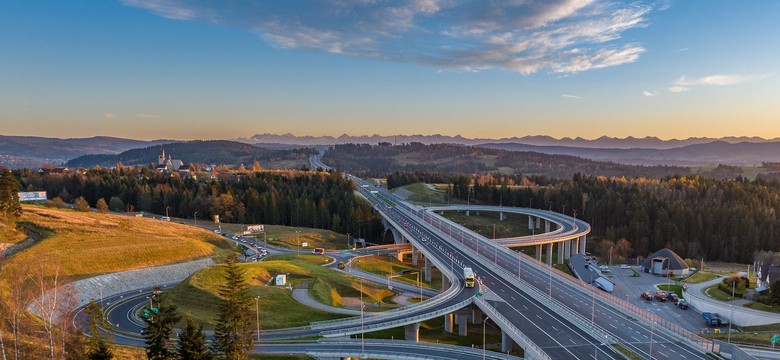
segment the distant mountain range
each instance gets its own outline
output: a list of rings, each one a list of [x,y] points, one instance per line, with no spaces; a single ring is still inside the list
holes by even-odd
[[[395,144],[417,142],[425,144],[438,144],[442,143],[468,145],[499,144],[509,143],[540,146],[546,146],[586,148],[631,149],[639,148],[648,149],[669,149],[699,144],[704,144],[719,141],[733,144],[742,142],[755,143],[780,142],[780,138],[768,139],[757,137],[691,138],[680,140],[676,139],[664,140],[655,137],[633,138],[635,137],[617,138],[603,136],[596,139],[572,138],[566,137],[559,139],[548,136],[527,136],[496,139],[476,138],[466,138],[459,135],[451,136],[437,134],[433,135],[399,135],[389,136],[377,135],[351,136],[345,134],[337,137],[327,136],[298,136],[291,134],[266,134],[256,134],[249,138],[239,138],[234,140],[251,143],[289,144],[305,145],[309,146],[354,143],[376,144],[380,142]]]
[[[181,151],[167,151],[187,162],[212,163],[240,163],[258,156],[271,156],[267,151],[281,151],[304,147],[325,147],[337,144],[377,144],[381,142],[393,144],[413,143],[476,146],[515,151],[531,151],[550,154],[572,155],[594,160],[636,165],[667,165],[690,166],[723,164],[744,166],[759,165],[763,162],[780,162],[780,138],[766,139],[755,137],[697,138],[662,140],[655,137],[635,138],[613,138],[604,136],[597,139],[569,138],[558,139],[547,136],[532,136],[497,139],[472,139],[459,136],[434,135],[362,136],[342,135],[338,137],[324,136],[319,137],[269,134],[258,134],[248,138],[241,138],[230,141],[210,143],[208,149],[212,154],[188,149]],[[148,141],[98,136],[100,137],[64,139],[20,136],[0,136],[0,166],[13,168],[28,167],[32,168],[46,164],[59,165],[65,163],[88,167],[96,165],[112,166],[121,161],[127,164],[138,163],[147,163],[156,158],[144,152],[123,152],[179,142],[175,140],[156,140]],[[254,146],[241,149],[241,145]],[[78,158],[85,155],[94,155],[90,157]]]

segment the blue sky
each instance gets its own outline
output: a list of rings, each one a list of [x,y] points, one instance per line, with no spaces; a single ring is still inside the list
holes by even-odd
[[[340,0],[300,1],[122,0],[62,1],[4,0],[0,5],[0,134],[70,137],[105,135],[136,138],[210,139],[244,137],[257,133],[291,133],[299,135],[441,134],[499,138],[512,136],[543,135],[594,138],[602,135],[670,138],[738,136],[780,137],[780,49],[777,45],[780,29],[776,22],[780,2],[691,0],[684,1],[608,2],[586,0],[524,1],[496,0]]]

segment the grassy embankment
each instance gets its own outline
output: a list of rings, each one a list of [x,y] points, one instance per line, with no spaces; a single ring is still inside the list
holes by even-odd
[[[706,282],[715,279],[719,275],[708,272],[703,271],[699,271],[682,280],[680,282],[691,284],[696,284]]]
[[[51,265],[49,272],[58,267],[61,274],[77,279],[100,274],[174,263],[210,256],[220,260],[233,250],[231,245],[221,237],[205,230],[196,229],[178,224],[149,219],[92,212],[78,212],[66,209],[53,209],[36,206],[24,206],[24,211],[20,223],[29,228],[44,233],[44,237],[41,241],[9,258],[9,265],[34,264],[45,262]]]
[[[442,216],[490,239],[494,238],[494,225],[495,227],[495,238],[502,238],[532,235],[534,232],[528,228],[528,221],[526,215],[505,213],[506,219],[502,221],[498,221],[498,213],[494,212],[481,212],[478,214],[472,210],[470,216],[466,216],[465,212],[445,211]]]
[[[250,286],[250,294],[252,298],[259,297],[259,303],[261,326],[266,329],[305,325],[311,322],[340,318],[344,315],[332,314],[310,308],[302,305],[293,298],[291,291],[286,288],[273,285],[273,280],[277,274],[287,274],[287,282],[294,287],[307,282],[311,297],[327,305],[338,306],[354,303],[359,310],[360,284],[358,279],[346,276],[342,273],[321,266],[327,257],[316,255],[280,255],[268,257],[264,262],[239,264]],[[190,313],[207,328],[213,328],[220,302],[218,291],[220,285],[224,283],[224,266],[216,266],[201,270],[168,292],[168,297],[171,302],[177,304],[183,313]],[[397,307],[389,301],[394,294],[382,286],[366,282],[363,285],[363,295],[368,311],[376,309],[387,309]]]
[[[357,258],[352,261],[352,266],[357,269],[386,277],[392,275],[401,275],[392,279],[394,280],[406,282],[410,284],[417,285],[418,275],[413,273],[418,271],[420,275],[419,279],[423,279],[423,271],[424,261],[420,259],[416,267],[411,264],[411,255],[404,256],[404,262],[398,261],[396,257],[386,256],[370,255]],[[424,281],[422,286],[425,288],[441,289],[442,275],[439,270],[433,267],[431,277],[432,282],[428,283]],[[403,271],[412,272],[402,275]]]
[[[19,242],[25,239],[27,237],[24,233],[5,224],[0,222],[0,251],[6,247]]]
[[[446,185],[434,184],[434,189],[431,189],[426,183],[415,183],[393,189],[392,192],[409,202],[425,206],[428,205],[438,205],[447,204]]]

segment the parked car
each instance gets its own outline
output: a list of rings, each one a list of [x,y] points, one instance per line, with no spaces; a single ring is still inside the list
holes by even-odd
[[[689,308],[689,303],[684,299],[679,299],[677,303],[677,306],[681,309],[685,310]]]
[[[621,267],[619,268],[623,269],[627,269],[631,268],[626,264],[623,264],[619,266]]]
[[[642,292],[644,293],[640,294],[640,298],[641,298],[647,301],[652,301],[653,297],[653,294],[649,292]]]

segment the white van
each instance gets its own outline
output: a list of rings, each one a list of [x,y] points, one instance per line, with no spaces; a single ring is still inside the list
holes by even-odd
[[[160,217],[161,222],[162,221],[165,221],[170,222],[171,218],[167,216],[162,216],[164,217]]]

